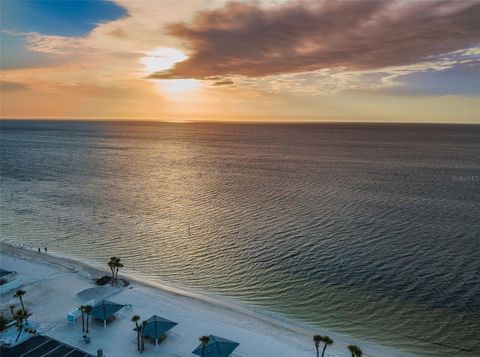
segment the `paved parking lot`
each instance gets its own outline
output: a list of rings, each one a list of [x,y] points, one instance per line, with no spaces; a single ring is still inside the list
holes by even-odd
[[[36,336],[14,347],[10,348],[0,347],[0,356],[3,357],[92,357],[94,356],[70,346],[64,344],[51,338],[44,336]]]

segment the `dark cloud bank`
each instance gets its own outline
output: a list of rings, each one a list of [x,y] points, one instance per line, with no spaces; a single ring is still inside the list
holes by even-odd
[[[266,8],[254,3],[231,3],[218,10],[200,12],[190,24],[182,23],[172,24],[167,29],[168,33],[183,40],[191,50],[191,56],[171,69],[153,74],[152,78],[208,78],[214,76],[240,75],[258,77],[284,73],[304,72],[326,68],[344,68],[348,70],[367,70],[399,65],[405,65],[433,59],[442,54],[475,46],[480,43],[480,1],[383,1],[358,0],[354,1],[297,2]]]

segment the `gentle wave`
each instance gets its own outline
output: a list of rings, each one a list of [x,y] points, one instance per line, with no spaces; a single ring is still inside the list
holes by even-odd
[[[317,326],[393,346],[415,354],[429,356],[473,356],[479,347],[480,315],[480,189],[476,177],[480,177],[480,128],[443,126],[281,125],[214,125],[206,124],[1,122],[1,235],[26,244],[48,248],[100,264],[113,255],[121,256],[130,271],[156,281],[216,295],[291,318],[301,324]]]

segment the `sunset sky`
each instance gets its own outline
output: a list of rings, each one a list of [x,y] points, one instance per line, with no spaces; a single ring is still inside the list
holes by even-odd
[[[480,1],[284,1],[230,2],[217,0],[167,1],[118,0],[114,1],[2,1],[1,8],[1,118],[148,119],[172,121],[211,120],[256,121],[355,121],[480,123]]]

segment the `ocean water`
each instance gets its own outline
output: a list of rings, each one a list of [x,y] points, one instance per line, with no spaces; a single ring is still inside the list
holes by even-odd
[[[50,249],[102,263],[113,255],[120,256],[129,271],[152,280],[218,296],[309,327],[320,326],[361,339],[374,341],[419,356],[479,356],[480,347],[480,126],[335,124],[308,125],[184,124],[135,122],[73,122],[1,121],[1,238]]]

